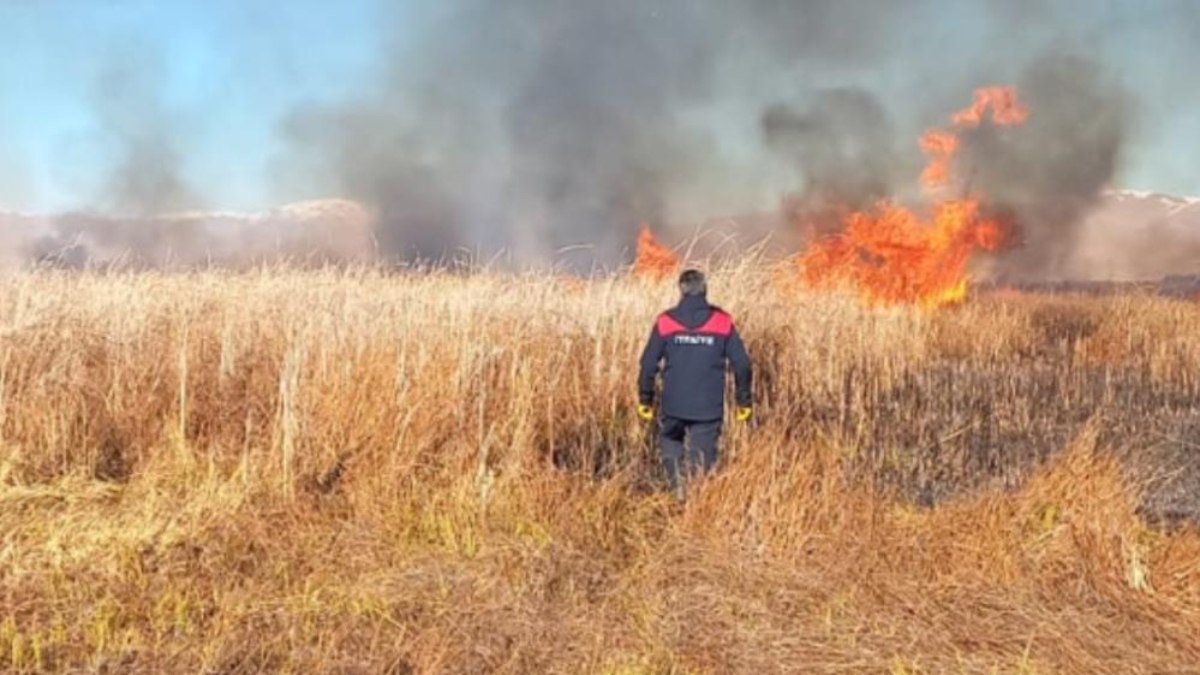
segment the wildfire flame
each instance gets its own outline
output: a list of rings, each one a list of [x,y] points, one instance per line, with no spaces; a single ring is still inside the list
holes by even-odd
[[[990,117],[991,123],[1003,126],[1022,124],[1029,115],[1013,88],[996,86],[976,90],[972,105],[952,115],[950,129],[935,128],[923,133],[919,145],[929,160],[920,180],[933,202],[924,216],[890,200],[884,200],[869,211],[848,213],[843,219],[843,231],[812,244],[800,258],[805,283],[811,287],[854,286],[868,305],[914,304],[925,307],[936,307],[964,300],[968,287],[967,267],[973,254],[981,250],[996,250],[1006,242],[1003,224],[982,214],[979,196],[964,193],[957,197],[945,196],[954,175],[953,162],[960,145],[960,131],[978,126]]]
[[[647,224],[643,224],[639,233],[637,244],[636,258],[633,267],[634,274],[642,277],[659,280],[671,277],[678,271],[681,262],[677,254],[656,239]]]

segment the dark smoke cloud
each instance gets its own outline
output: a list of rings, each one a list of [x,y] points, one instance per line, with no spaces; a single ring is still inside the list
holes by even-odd
[[[847,209],[864,210],[892,193],[912,168],[895,148],[895,133],[890,117],[881,102],[870,92],[856,87],[815,91],[806,106],[772,105],[764,111],[761,122],[764,141],[769,148],[795,165],[803,176],[803,184],[784,201],[788,220],[803,231],[807,239],[827,235],[840,229],[843,215]]]
[[[1020,95],[1031,111],[1028,120],[1020,127],[1000,128],[986,126],[966,135],[960,169],[967,175],[971,188],[986,196],[989,205],[1010,217],[1016,225],[1016,247],[998,258],[996,270],[1000,275],[1021,278],[1061,278],[1069,271],[1082,236],[1085,219],[1117,175],[1129,118],[1129,102],[1126,93],[1092,61],[1075,55],[1050,54],[1033,63],[1019,82]]]
[[[694,124],[694,115],[728,100],[754,100],[794,68],[803,81],[803,67],[870,62],[889,48],[885,25],[897,15],[896,3],[874,0],[863,2],[754,0],[737,4],[710,0],[618,0],[566,3],[543,0],[516,0],[504,3],[461,0],[443,4],[417,48],[393,46],[380,57],[388,65],[363,95],[332,105],[313,105],[294,111],[280,128],[287,148],[282,165],[311,168],[338,187],[381,210],[381,243],[392,255],[440,257],[456,246],[508,247],[525,260],[563,260],[560,250],[583,243],[587,250],[566,260],[575,266],[618,262],[639,222],[668,223],[692,200],[703,199],[710,180],[739,181],[727,168],[710,129]],[[753,112],[746,119],[724,120],[716,127],[754,130]]]
[[[1103,188],[1117,179],[1135,103],[1115,83],[1097,45],[1124,28],[1118,3],[939,0],[579,0],[451,0],[423,4],[381,19],[386,39],[372,59],[373,76],[339,99],[298,104],[277,123],[280,151],[268,170],[280,197],[294,200],[335,194],[366,204],[376,223],[371,240],[387,258],[435,258],[507,250],[517,263],[551,261],[580,269],[623,261],[643,220],[675,242],[693,219],[784,211],[788,233],[803,225],[815,234],[836,227],[838,210],[862,207],[885,195],[915,197],[921,161],[915,138],[923,126],[945,123],[947,112],[965,103],[976,85],[1017,81],[1034,114],[1020,131],[983,128],[967,139],[972,186],[995,194],[988,206],[1017,221],[1023,248],[996,260],[1000,274],[1046,276],[1068,272],[1083,222]],[[109,250],[132,249],[153,260],[178,247],[213,248],[209,229],[157,215],[202,206],[207,200],[185,169],[196,142],[192,128],[167,105],[163,61],[150,49],[117,52],[95,83],[96,136],[112,161],[102,188],[85,210],[132,216],[104,221],[111,232],[79,232],[80,219],[64,218],[48,249],[85,237]],[[1170,29],[1172,44],[1189,45],[1196,5],[1164,0],[1145,14]],[[166,239],[145,223],[171,222],[177,231]]]
[[[166,79],[163,66],[153,49],[125,48],[113,52],[93,83],[92,104],[98,138],[110,154],[112,163],[95,202],[107,210],[138,215],[156,214],[201,206],[201,198],[185,177],[182,145],[187,137],[187,131],[173,119],[165,104],[162,88]]]
[[[716,31],[731,30],[733,35],[727,47],[734,56],[751,44],[763,44],[767,68],[778,68],[781,64],[820,67],[870,66],[894,53],[897,38],[903,41],[911,29],[920,27],[914,19],[926,2],[907,0],[751,0],[739,3],[726,3],[710,0],[707,15],[716,18]]]
[[[542,25],[550,34],[539,47],[527,75],[504,106],[504,129],[512,152],[514,189],[530,206],[550,237],[546,243],[553,249],[583,241],[595,245],[601,259],[612,259],[637,221],[661,222],[666,214],[666,201],[673,183],[688,176],[687,145],[689,141],[673,123],[679,106],[686,106],[708,91],[712,56],[704,46],[703,25],[698,21],[696,5],[668,4],[669,17],[655,16],[652,4],[622,1],[578,6],[553,5]],[[671,31],[658,30],[663,20],[671,21]]]
[[[990,261],[988,273],[1010,279],[1052,279],[1091,274],[1079,256],[1088,217],[1117,177],[1131,113],[1130,97],[1093,59],[1051,50],[1032,57],[1015,83],[1021,100],[1031,111],[1026,123],[1011,128],[985,124],[962,133],[963,147],[954,167],[962,184],[954,189],[981,196],[992,214],[1013,225],[1012,247]],[[814,93],[805,105],[776,105],[767,109],[762,119],[763,138],[771,149],[793,159],[805,178],[800,187],[785,203],[788,220],[811,237],[840,231],[844,211],[871,208],[881,197],[915,197],[915,178],[921,170],[911,154],[896,150],[897,137],[886,108],[868,92],[857,89],[839,89]],[[949,111],[970,101],[970,87],[963,87]],[[915,137],[902,139],[906,146],[915,146]]]
[[[445,257],[461,245],[459,204],[450,192],[455,186],[441,177],[452,172],[434,154],[426,141],[397,116],[402,104],[397,100],[392,107],[386,103],[349,109],[305,109],[294,114],[285,122],[284,135],[303,151],[303,163],[332,174],[338,192],[369,204],[379,212],[378,242],[382,250],[393,255],[423,254],[430,257]]]

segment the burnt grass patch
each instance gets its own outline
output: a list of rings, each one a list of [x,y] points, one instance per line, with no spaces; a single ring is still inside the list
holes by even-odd
[[[814,396],[798,407],[797,433],[824,435],[855,451],[847,457],[847,468],[856,475],[867,476],[917,503],[931,505],[982,487],[1016,488],[1034,468],[1069,446],[1088,426],[1094,427],[1098,451],[1117,453],[1135,480],[1145,487],[1143,510],[1148,519],[1161,522],[1200,521],[1200,398],[1194,388],[1160,381],[1146,369],[1042,362],[1017,370],[1007,366],[946,361],[900,373],[891,386],[883,386],[863,369],[847,371],[840,397]]]

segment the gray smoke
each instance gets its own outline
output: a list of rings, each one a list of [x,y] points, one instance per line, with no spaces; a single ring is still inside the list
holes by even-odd
[[[131,46],[116,48],[104,58],[91,86],[90,104],[95,126],[90,136],[106,158],[107,170],[84,210],[25,223],[22,255],[36,263],[72,267],[109,264],[120,261],[138,265],[167,266],[170,261],[202,255],[208,243],[198,219],[163,219],[162,215],[201,206],[201,199],[185,178],[183,147],[187,134],[166,108],[163,95],[164,73],[162,62],[153,50]],[[112,216],[95,216],[93,212],[104,212]]]
[[[374,260],[376,250],[371,215],[358,204],[335,200],[291,204],[266,211],[238,213],[202,210],[205,201],[187,174],[186,155],[193,132],[185,117],[168,108],[164,88],[168,79],[159,53],[144,46],[125,46],[107,53],[91,84],[89,100],[94,124],[89,140],[101,150],[107,168],[91,198],[79,211],[47,217],[0,214],[0,228],[6,231],[0,266],[28,263],[61,267],[185,269],[212,266],[235,268],[285,260],[294,264],[363,263]],[[376,148],[378,152],[397,151],[395,146]],[[419,185],[407,175],[401,184]]]
[[[109,211],[143,216],[199,207],[201,199],[185,177],[182,145],[187,137],[187,130],[174,119],[163,103],[164,69],[156,54],[149,49],[125,48],[112,53],[93,83],[92,100],[93,115],[98,125],[96,135],[110,156],[110,168],[93,203]]]
[[[806,70],[878,59],[890,43],[883,28],[898,15],[894,3],[878,0],[866,2],[754,0],[737,4],[710,0],[618,0],[586,2],[460,0],[444,4],[417,48],[394,46],[381,57],[388,67],[364,94],[331,106],[310,105],[293,112],[280,128],[288,147],[282,165],[310,168],[354,196],[381,210],[381,245],[391,254],[443,257],[455,246],[509,248],[519,259],[564,261],[575,266],[618,261],[641,221],[658,227],[673,221],[717,182],[746,185],[727,164],[717,136],[730,128],[750,138],[756,121],[752,104],[786,78],[803,83]],[[750,110],[722,114],[718,123],[698,121],[713,108],[729,101],[750,101]],[[580,244],[587,250],[565,259],[560,251]]]
[[[354,202],[330,199],[289,205],[257,213],[200,212],[147,216],[105,216],[92,213],[72,213],[51,218],[0,214],[0,232],[9,234],[9,251],[18,251],[27,262],[64,268],[125,269],[190,269],[210,267],[239,268],[284,261],[297,265],[356,264],[373,262],[376,250],[370,213]],[[0,264],[21,262],[0,258]]]
[[[841,210],[868,205],[882,196],[914,197],[922,159],[915,140],[923,128],[941,123],[981,85],[1016,82],[1033,113],[1021,129],[982,128],[968,136],[965,155],[972,187],[994,195],[987,206],[1017,223],[1020,248],[996,260],[998,273],[1050,277],[1069,269],[1084,221],[1102,189],[1121,178],[1122,160],[1146,92],[1187,96],[1185,65],[1131,97],[1112,79],[1125,55],[1105,49],[1115,42],[1137,46],[1138,26],[1153,26],[1155,42],[1187,63],[1199,11],[1183,0],[1164,0],[1150,9],[1075,0],[745,0],[448,0],[414,5],[381,19],[386,39],[373,56],[371,75],[338,98],[298,104],[277,121],[279,152],[267,168],[268,179],[284,201],[338,195],[365,204],[376,223],[370,240],[389,259],[436,258],[507,251],[516,263],[550,261],[579,269],[625,260],[640,222],[647,222],[673,244],[705,217],[731,216],[738,222],[785,222],[786,231],[817,235],[837,227]],[[95,135],[111,160],[110,171],[83,210],[131,216],[107,221],[112,232],[80,232],[79,218],[65,220],[44,249],[57,249],[83,237],[112,250],[144,250],[158,260],[164,250],[221,248],[193,218],[158,218],[162,213],[198,207],[208,202],[185,162],[201,141],[166,102],[162,61],[146,49],[117,53],[94,85]],[[145,224],[160,222],[175,228],[169,236]]]
[[[711,54],[702,47],[705,35],[694,4],[664,3],[673,29],[665,32],[655,29],[666,17],[655,16],[652,4],[629,2],[595,3],[583,10],[561,4],[527,3],[544,13],[547,38],[533,56],[529,70],[502,109],[503,128],[512,156],[512,187],[519,201],[515,206],[533,218],[537,228],[550,236],[544,241],[551,250],[583,241],[592,244],[602,259],[612,259],[637,221],[661,222],[666,214],[666,199],[674,184],[688,177],[687,136],[673,124],[677,110],[700,98],[710,87]]]
[[[797,167],[802,176],[802,185],[783,202],[787,221],[802,231],[807,240],[833,233],[841,228],[842,219],[847,209],[858,210],[868,208],[893,192],[906,176],[911,176],[912,166],[904,162],[894,146],[895,132],[889,115],[877,97],[857,87],[816,91],[805,107],[776,104],[766,108],[761,121],[764,140],[770,149]]]
[[[1009,217],[1016,227],[1014,247],[997,259],[997,274],[1023,279],[1061,277],[1070,266],[1081,240],[1083,221],[1112,182],[1118,170],[1129,117],[1129,105],[1125,93],[1103,73],[1096,63],[1074,55],[1052,54],[1033,63],[1018,83],[1019,93],[1032,112],[1024,125],[1009,128],[984,126],[964,136],[964,150],[960,165],[973,189],[985,195],[989,206]]]
[[[1117,176],[1130,116],[1129,97],[1093,59],[1052,51],[1033,57],[1015,83],[1021,100],[1031,111],[1027,122],[1007,128],[988,124],[960,133],[964,144],[954,165],[962,194],[983,195],[986,210],[1012,227],[1011,248],[991,260],[991,275],[1022,280],[1057,278],[1080,272],[1077,256],[1087,217]],[[786,203],[789,221],[813,237],[839,231],[845,210],[869,208],[881,198],[911,194],[920,167],[896,147],[896,136],[885,107],[869,92],[839,89],[815,93],[805,106],[772,106],[761,119],[764,139],[773,150],[794,159],[805,177],[801,186]],[[964,88],[957,103],[940,115],[945,120],[950,109],[963,107],[970,99],[970,88]],[[907,138],[906,145],[915,146],[915,138]]]
[[[427,254],[443,257],[462,244],[458,207],[451,182],[441,179],[454,173],[415,130],[410,131],[408,124],[397,116],[403,105],[397,100],[392,105],[382,102],[374,106],[340,110],[305,110],[292,115],[286,122],[284,134],[308,155],[304,161],[331,173],[337,192],[371,205],[379,214],[378,242],[382,250],[393,255]]]

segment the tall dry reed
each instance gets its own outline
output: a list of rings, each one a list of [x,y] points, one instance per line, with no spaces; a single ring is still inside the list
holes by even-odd
[[[755,426],[727,428],[722,466],[679,506],[656,488],[653,434],[632,415],[637,354],[657,311],[675,300],[671,286],[615,277],[589,280],[487,273],[265,270],[254,274],[29,274],[6,277],[0,288],[0,667],[6,671],[515,673],[1012,672],[1184,672],[1200,663],[1200,543],[1194,520],[1200,308],[1156,298],[983,297],[946,312],[866,311],[846,298],[800,293],[775,274],[745,263],[715,271],[711,298],[734,313],[757,366]]]

